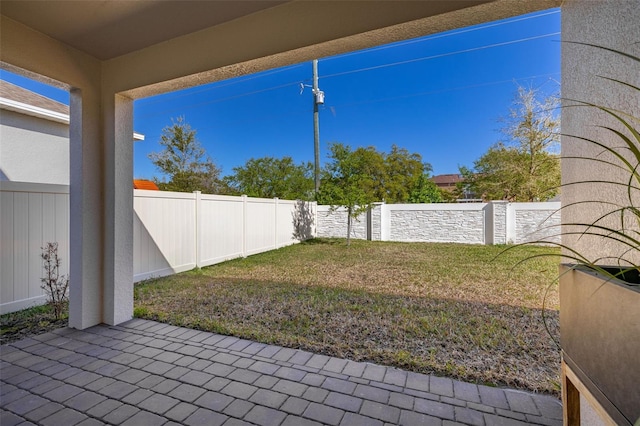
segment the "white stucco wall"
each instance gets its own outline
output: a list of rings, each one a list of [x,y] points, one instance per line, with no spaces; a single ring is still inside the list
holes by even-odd
[[[561,195],[564,208],[562,214],[563,232],[582,231],[584,227],[576,230],[570,225],[575,223],[589,225],[619,207],[630,205],[625,185],[628,181],[629,172],[601,162],[576,159],[582,157],[612,161],[612,157],[603,154],[603,149],[580,138],[594,140],[612,148],[620,147],[624,142],[602,127],[611,127],[627,133],[614,118],[593,107],[570,107],[574,99],[610,108],[635,117],[640,117],[639,92],[601,77],[606,77],[640,86],[640,76],[638,64],[628,57],[594,47],[569,43],[574,42],[587,43],[622,51],[639,58],[640,54],[639,34],[640,6],[638,0],[602,0],[598,1],[566,0],[562,7],[562,55],[561,61],[563,105],[562,112],[562,182],[565,186]],[[591,260],[604,259],[603,263],[617,263],[616,257],[624,257],[637,265],[640,261],[640,252],[616,243],[612,239],[580,234],[562,236],[562,243]],[[580,390],[580,425],[614,424],[613,420],[600,419],[603,410],[592,405]],[[620,215],[614,215],[600,225],[619,228]],[[627,359],[621,348],[611,348],[623,359]],[[619,182],[624,185],[601,184],[593,181]],[[638,193],[634,192],[632,201],[637,205]],[[638,223],[630,225],[637,230]],[[615,365],[612,374],[616,374]]]
[[[516,236],[515,243],[521,243],[537,241],[547,241],[556,243],[560,243],[560,213],[554,210],[538,210],[529,209],[525,210],[515,210]]]
[[[627,184],[629,173],[613,166],[594,161],[578,160],[572,157],[584,157],[612,160],[611,156],[603,155],[601,147],[567,135],[573,135],[598,141],[611,147],[619,147],[623,144],[622,140],[600,126],[608,126],[624,131],[615,119],[592,107],[569,107],[574,99],[619,110],[636,117],[640,116],[639,92],[601,77],[617,79],[638,86],[640,82],[637,63],[622,55],[589,46],[579,45],[568,42],[581,42],[620,50],[638,57],[640,53],[639,33],[640,5],[637,0],[611,0],[587,1],[567,0],[562,7],[562,93],[563,97],[562,120],[562,180],[565,185],[561,196],[563,205],[567,206],[562,213],[566,231],[571,231],[566,224],[573,223],[590,224],[618,206],[628,206],[629,202],[626,187],[596,183],[592,181],[614,181]],[[562,242],[591,259],[609,258],[623,254],[635,263],[640,262],[640,251],[627,252],[628,247],[617,245],[610,239],[577,235],[565,235]],[[620,220],[617,216],[602,224],[617,228]],[[585,201],[603,201],[611,204],[594,203],[584,204]],[[570,183],[591,181],[583,184]]]
[[[65,185],[69,185],[69,129],[68,125],[2,109],[0,113],[0,180]]]

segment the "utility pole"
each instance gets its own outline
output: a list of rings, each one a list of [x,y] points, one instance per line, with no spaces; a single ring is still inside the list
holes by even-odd
[[[324,92],[319,89],[318,84],[318,60],[314,59],[312,62],[313,76],[313,85],[311,86],[300,82],[300,94],[302,94],[305,87],[311,87],[313,95],[313,112],[314,134],[314,167],[315,193],[317,198],[320,186],[320,170],[319,147],[319,105],[324,104]]]
[[[317,197],[320,186],[320,170],[319,147],[319,114],[318,105],[324,103],[324,93],[319,90],[318,83],[318,60],[314,59],[312,63],[313,67],[313,82],[312,91],[314,95],[313,98],[313,112],[314,134],[314,157],[315,161],[314,165],[315,185],[315,192]]]

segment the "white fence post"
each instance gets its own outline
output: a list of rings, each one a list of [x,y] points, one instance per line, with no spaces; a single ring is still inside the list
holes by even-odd
[[[247,195],[242,194],[242,201],[243,205],[242,214],[242,257],[247,257],[247,240],[246,242],[247,236]]]
[[[390,241],[390,216],[389,212],[390,206],[383,202],[380,206],[380,241]]]
[[[506,206],[505,221],[506,227],[505,244],[512,244],[517,241],[517,232],[516,221],[517,217],[515,209],[515,204],[509,202]]]
[[[201,248],[202,238],[202,234],[201,236],[202,228],[201,199],[201,191],[194,191],[195,197],[195,245],[196,267],[200,269],[202,265],[201,256],[202,246]]]
[[[275,228],[274,237],[274,249],[278,249],[278,201],[279,201],[278,197],[274,197],[274,230]]]

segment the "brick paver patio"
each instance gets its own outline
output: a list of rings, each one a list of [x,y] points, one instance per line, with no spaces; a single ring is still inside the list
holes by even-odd
[[[558,400],[548,396],[476,385],[444,378],[413,373],[393,368],[341,359],[143,320],[136,319],[119,326],[97,326],[83,331],[62,329],[0,347],[0,426],[37,424],[59,426],[114,424],[119,425],[255,425],[272,426],[339,425],[496,425],[562,425],[562,410]]]

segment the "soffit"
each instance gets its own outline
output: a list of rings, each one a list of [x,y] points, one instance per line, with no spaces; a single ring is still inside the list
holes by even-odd
[[[60,1],[56,0],[45,1],[37,0],[1,0],[0,5],[0,12],[10,18],[101,60],[106,60],[148,47],[161,42],[206,28],[219,25],[287,2],[270,0],[250,1],[189,1],[144,0],[132,1],[97,0]]]

